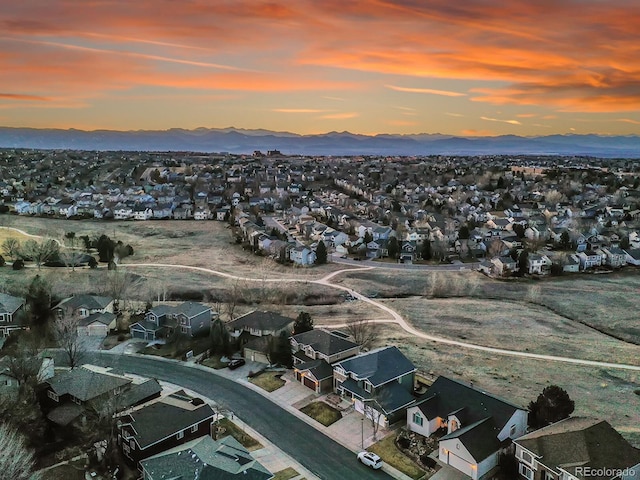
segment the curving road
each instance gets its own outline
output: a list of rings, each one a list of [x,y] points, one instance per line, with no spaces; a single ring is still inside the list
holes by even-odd
[[[386,320],[374,320],[380,323],[395,323],[407,332],[419,338],[435,342],[488,353],[540,360],[568,363],[580,365],[636,371],[640,371],[640,366],[634,365],[596,361],[551,355],[539,354],[484,346],[440,337],[427,334],[414,328],[396,311],[381,303],[363,295],[348,287],[331,283],[331,279],[340,274],[377,268],[372,266],[367,266],[350,269],[345,269],[332,272],[320,279],[313,280],[297,278],[285,279],[261,279],[242,277],[202,267],[170,264],[127,264],[122,266],[131,267],[149,267],[178,268],[198,271],[241,281],[278,282],[298,282],[322,285],[347,292],[354,297],[369,304],[390,315],[392,319]],[[331,325],[335,327],[341,325]]]
[[[116,368],[128,372],[169,382],[191,390],[225,405],[233,405],[233,413],[320,478],[329,480],[340,479],[350,479],[379,480],[392,478],[383,472],[373,471],[358,462],[352,452],[258,393],[238,383],[210,372],[181,363],[140,356],[120,355],[103,352],[86,353],[85,360],[89,363]]]

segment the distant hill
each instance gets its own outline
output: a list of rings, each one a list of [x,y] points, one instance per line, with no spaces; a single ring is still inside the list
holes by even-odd
[[[251,153],[255,150],[278,150],[285,154],[322,155],[500,155],[508,154],[571,155],[606,157],[640,158],[640,137],[636,135],[624,136],[576,135],[555,135],[532,137],[509,135],[490,137],[465,137],[437,134],[421,134],[403,135],[383,134],[370,136],[341,132],[332,132],[315,135],[300,135],[288,132],[277,132],[266,130],[249,130],[231,127],[220,129],[199,128],[192,130],[181,129],[124,131],[102,130],[89,131],[77,130],[17,128],[0,127],[0,148],[69,149],[85,150],[178,151]]]

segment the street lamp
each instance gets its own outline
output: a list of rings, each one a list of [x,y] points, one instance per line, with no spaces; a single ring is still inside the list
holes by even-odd
[[[361,440],[362,450],[364,450],[364,415],[361,419]]]

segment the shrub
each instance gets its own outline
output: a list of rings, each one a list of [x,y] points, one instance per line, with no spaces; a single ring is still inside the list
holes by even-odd
[[[20,270],[24,268],[24,261],[21,259],[17,259],[19,260],[14,261],[12,266],[13,270]]]
[[[120,342],[125,340],[126,336],[125,334],[119,334],[117,338],[118,342],[119,340]]]
[[[410,442],[409,438],[403,436],[399,436],[397,440],[397,442],[398,446],[402,449],[406,449],[410,447]]]
[[[426,453],[420,456],[420,462],[426,467],[430,469],[436,468],[437,462]]]

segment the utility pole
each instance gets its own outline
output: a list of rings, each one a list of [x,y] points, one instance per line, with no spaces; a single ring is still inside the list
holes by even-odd
[[[361,440],[362,450],[364,450],[364,413],[363,416],[361,419]]]

